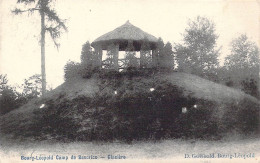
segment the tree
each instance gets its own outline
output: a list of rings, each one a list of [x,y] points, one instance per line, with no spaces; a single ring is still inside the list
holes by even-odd
[[[0,91],[2,91],[6,86],[7,88],[8,78],[7,80],[7,75],[5,74],[0,74]]]
[[[98,57],[95,52],[94,50],[93,52],[90,44],[88,40],[82,47],[81,56],[81,63],[84,69],[85,68],[92,70],[98,67],[99,65]]]
[[[260,65],[259,58],[259,50],[256,44],[248,39],[248,37],[244,34],[242,34],[242,35],[235,39],[231,42],[231,54],[229,55],[225,58],[225,62],[224,64],[226,68],[230,70],[237,69],[248,69],[252,68],[259,69],[259,63]]]
[[[188,26],[185,30],[184,37],[183,39],[184,43],[182,44],[178,44],[174,47],[178,66],[178,70],[198,75],[204,77],[210,74],[214,73],[219,64],[218,61],[219,49],[216,49],[216,41],[218,37],[215,31],[215,23],[206,18],[198,16],[194,21],[189,20]]]
[[[156,44],[156,48],[153,52],[152,57],[153,68],[157,68],[155,69],[159,68],[162,63],[160,61],[162,58],[163,57],[159,55],[162,53],[164,47],[164,43],[161,37],[160,36]]]
[[[259,67],[260,63],[259,56],[259,49],[255,43],[249,40],[247,36],[243,34],[231,42],[231,54],[226,57],[225,60],[224,67],[226,71],[225,77],[230,79],[229,80],[228,82],[232,82],[234,87],[237,87],[248,93],[252,95],[257,96],[257,86],[259,82]]]
[[[14,88],[8,85],[8,82],[7,75],[0,74],[0,114],[4,114],[18,107],[20,105],[17,102],[17,93]]]
[[[84,45],[83,43],[81,54],[81,63],[86,64],[88,64],[88,66],[91,62],[90,63],[91,59],[92,51],[91,46],[88,40]]]
[[[36,11],[38,11],[40,15],[41,21],[41,41],[40,39],[41,45],[41,65],[42,85],[42,95],[44,95],[46,91],[46,82],[45,63],[45,34],[47,30],[53,40],[55,45],[58,49],[59,43],[57,42],[57,38],[59,38],[61,34],[62,29],[63,30],[67,31],[67,27],[65,25],[65,21],[61,19],[60,19],[55,10],[51,8],[52,2],[55,0],[18,0],[17,3],[20,4],[30,5],[35,4],[35,7],[30,8],[26,9],[15,8],[13,11],[16,15],[25,12],[33,13]],[[46,25],[49,24],[48,26]]]
[[[32,76],[27,79],[24,80],[24,84],[22,85],[23,89],[22,96],[24,96],[27,100],[27,101],[33,98],[38,97],[41,95],[41,88],[42,84],[41,75],[37,74],[36,74]]]
[[[76,78],[80,76],[81,73],[84,73],[80,70],[84,70],[79,63],[75,62],[69,60],[64,67],[64,77],[65,81],[68,81]]]
[[[171,70],[174,68],[174,61],[172,47],[171,43],[167,42],[160,51],[159,53],[159,57],[160,63],[159,61],[160,65],[160,68]]]

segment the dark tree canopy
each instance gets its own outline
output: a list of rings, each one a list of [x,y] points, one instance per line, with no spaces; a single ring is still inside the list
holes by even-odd
[[[178,66],[178,70],[194,74],[201,76],[207,76],[208,74],[215,73],[215,69],[219,66],[218,60],[219,50],[216,50],[216,43],[218,36],[215,31],[215,23],[206,18],[198,16],[195,20],[188,22],[188,26],[185,30],[183,37],[183,44],[178,44],[173,48],[175,48],[176,58]]]

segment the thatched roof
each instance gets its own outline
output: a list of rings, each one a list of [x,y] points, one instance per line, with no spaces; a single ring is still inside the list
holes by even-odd
[[[106,49],[109,44],[111,43],[115,43],[115,42],[119,43],[120,49],[120,50],[124,50],[127,43],[127,41],[133,41],[135,47],[136,46],[137,51],[138,50],[140,50],[140,42],[146,40],[151,45],[151,49],[154,49],[154,47],[158,39],[154,36],[145,32],[139,28],[133,25],[128,21],[126,23],[110,32],[107,33],[99,37],[95,40],[93,41],[91,45],[93,46],[100,45],[102,46],[102,49]]]

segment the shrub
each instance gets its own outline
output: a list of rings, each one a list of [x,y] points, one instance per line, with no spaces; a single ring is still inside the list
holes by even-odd
[[[216,139],[220,138],[219,131],[217,124],[217,119],[215,119],[214,114],[216,108],[217,110],[217,105],[213,102],[198,99],[193,102],[194,105],[187,108],[188,110],[186,114],[181,114],[176,120],[173,124],[170,133],[171,137],[180,138],[187,138],[206,139]]]
[[[121,131],[120,137],[124,140],[130,141],[134,139],[160,139],[166,137],[167,131],[174,122],[176,117],[178,117],[181,113],[181,108],[189,103],[183,95],[182,90],[175,86],[167,82],[163,81],[155,81],[156,84],[154,88],[155,90],[151,92],[148,87],[144,85],[140,85],[139,87],[146,87],[148,90],[139,89],[135,86],[127,85],[126,83],[124,89],[127,90],[119,94],[115,100],[110,104],[119,119],[123,122],[116,131]]]
[[[19,94],[14,87],[9,86],[8,83],[7,75],[0,74],[0,114],[5,114],[17,108],[23,104],[23,101]]]
[[[79,73],[80,75],[81,68],[80,64],[72,61],[68,61],[65,66],[64,69],[65,76],[64,74],[65,81],[72,80],[70,79],[76,78],[80,76]]]
[[[77,136],[77,131],[79,127],[79,124],[76,117],[77,117],[78,110],[74,108],[75,104],[74,101],[66,100],[64,100],[56,105],[54,101],[48,101],[45,105],[47,106],[46,107],[40,110],[38,110],[34,111],[35,119],[33,120],[34,122],[29,130],[33,131],[32,135],[27,135],[29,136],[33,136],[39,139],[44,139],[48,138],[45,136],[50,136],[51,138],[67,140],[75,139]]]
[[[5,114],[19,107],[19,104],[17,100],[17,95],[15,90],[9,87],[6,87],[1,90],[0,99],[0,114]]]
[[[221,132],[224,133],[228,133],[234,131],[244,135],[255,133],[256,133],[259,127],[260,121],[259,113],[260,114],[259,104],[253,103],[249,100],[248,99],[244,99],[237,103],[235,102],[230,104],[225,107],[227,107],[227,111],[224,115],[221,120],[221,124],[218,126],[221,126]]]
[[[258,97],[258,83],[255,79],[251,78],[250,80],[248,79],[243,80],[241,83],[242,91],[244,91],[246,93],[251,95],[255,97]]]

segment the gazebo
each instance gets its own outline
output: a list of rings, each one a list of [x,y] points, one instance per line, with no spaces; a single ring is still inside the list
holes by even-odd
[[[96,54],[98,55],[98,59],[101,67],[102,67],[102,62],[103,50],[107,50],[111,55],[112,53],[112,62],[113,60],[111,67],[116,70],[120,69],[119,64],[119,51],[140,51],[140,58],[139,67],[144,67],[145,61],[145,54],[150,53],[150,51],[152,51],[152,55],[153,61],[156,54],[157,43],[158,39],[152,35],[145,32],[139,28],[133,25],[128,21],[126,23],[119,27],[99,37],[92,42],[91,45],[95,50]],[[128,49],[128,48],[131,43],[132,49]]]

